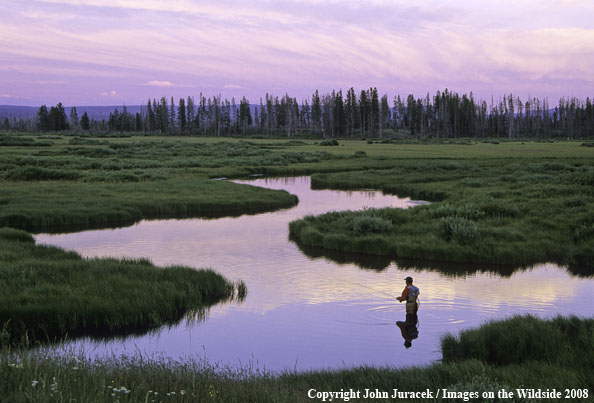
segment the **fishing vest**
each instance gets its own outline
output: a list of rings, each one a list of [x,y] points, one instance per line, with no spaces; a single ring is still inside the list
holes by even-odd
[[[409,293],[407,297],[407,302],[416,302],[420,292],[419,288],[413,285],[410,285],[406,287],[409,289]]]

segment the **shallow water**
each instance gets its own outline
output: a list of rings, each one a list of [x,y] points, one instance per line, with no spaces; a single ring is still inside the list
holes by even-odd
[[[347,255],[300,248],[288,239],[288,222],[303,216],[337,210],[390,206],[408,208],[420,203],[371,191],[352,191],[311,190],[308,177],[238,181],[268,188],[284,189],[299,197],[299,205],[293,208],[264,214],[212,220],[196,219],[143,221],[131,227],[75,233],[36,236],[38,242],[77,251],[84,256],[146,257],[158,265],[180,264],[196,267],[209,267],[232,280],[243,280],[249,290],[244,303],[226,303],[213,306],[204,321],[182,321],[179,325],[123,340],[100,341],[85,339],[73,340],[67,347],[81,347],[94,356],[121,354],[164,355],[175,359],[194,355],[229,366],[252,366],[274,370],[293,369],[301,370],[358,366],[364,364],[402,366],[426,364],[439,359],[439,339],[445,333],[478,326],[486,320],[506,317],[518,313],[529,313],[544,317],[563,315],[593,316],[594,312],[594,280],[572,276],[564,269],[552,264],[537,265],[529,269],[494,271],[480,265],[425,269],[404,268],[384,258]],[[405,307],[393,299],[404,289],[404,277],[412,275],[421,290],[418,335],[410,349],[404,347],[400,330],[394,323],[405,319]]]

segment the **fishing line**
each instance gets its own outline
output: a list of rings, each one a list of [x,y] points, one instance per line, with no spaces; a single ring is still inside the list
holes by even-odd
[[[368,286],[358,283],[342,279],[341,280],[341,281],[362,287],[366,288],[381,294],[389,296],[391,298],[395,298],[395,296]],[[369,326],[388,325],[393,325],[393,322],[370,323],[356,322],[349,321],[337,320],[337,322],[352,324],[365,325]],[[416,329],[417,327],[417,330],[419,326],[419,322],[417,317]],[[420,301],[417,300],[417,303],[420,307]]]
[[[396,298],[392,295],[387,293],[365,285],[353,282],[347,280],[341,279],[341,281],[360,286],[374,291],[388,296],[391,298]]]
[[[341,320],[337,320],[335,321],[339,323],[352,324],[358,325],[375,326],[380,326],[391,325],[394,323],[390,322],[368,323],[362,322],[358,322]]]

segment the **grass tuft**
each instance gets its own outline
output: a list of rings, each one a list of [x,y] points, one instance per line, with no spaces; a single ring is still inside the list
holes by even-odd
[[[440,222],[444,238],[448,241],[454,240],[462,244],[467,244],[475,241],[479,233],[479,229],[475,222],[466,218],[457,216],[448,216],[440,219]]]

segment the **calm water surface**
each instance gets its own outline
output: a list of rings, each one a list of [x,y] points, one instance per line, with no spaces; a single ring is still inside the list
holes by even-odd
[[[401,366],[426,364],[439,359],[439,339],[445,333],[477,326],[489,319],[502,318],[518,313],[529,313],[544,317],[573,314],[580,316],[594,316],[594,279],[576,278],[558,266],[545,264],[504,276],[490,272],[479,266],[450,271],[440,270],[404,269],[384,259],[341,255],[323,256],[319,252],[303,251],[288,239],[288,222],[304,216],[328,211],[390,206],[408,208],[420,203],[371,191],[348,192],[310,189],[309,177],[237,181],[269,188],[284,189],[299,197],[299,205],[293,208],[265,214],[210,220],[199,219],[143,221],[132,227],[53,235],[41,234],[36,237],[38,242],[77,251],[84,256],[146,257],[158,265],[180,264],[196,267],[209,267],[232,280],[242,280],[247,284],[248,296],[242,303],[224,303],[211,307],[205,321],[183,321],[177,326],[122,340],[101,341],[81,339],[69,343],[73,348],[81,347],[94,356],[138,353],[177,358],[197,355],[225,365],[238,366],[251,365],[272,370],[293,369],[301,370],[358,366],[363,364]],[[418,336],[408,350],[395,321],[405,321],[405,307],[389,296],[400,295],[407,275],[412,275],[421,291]]]

